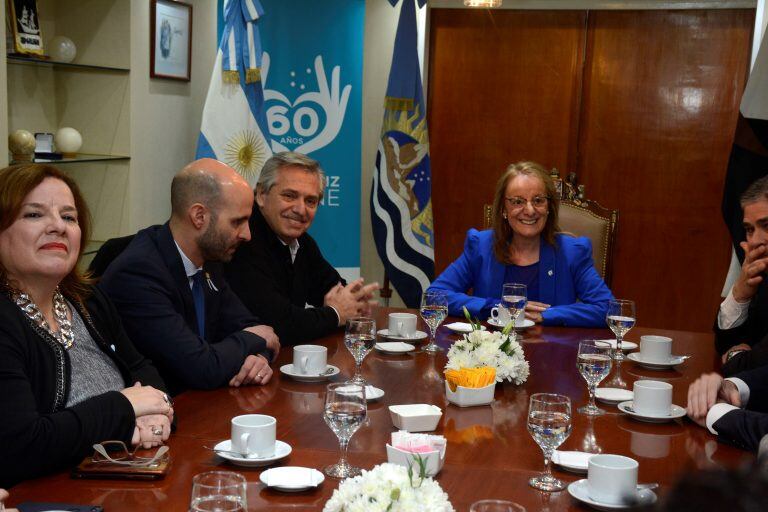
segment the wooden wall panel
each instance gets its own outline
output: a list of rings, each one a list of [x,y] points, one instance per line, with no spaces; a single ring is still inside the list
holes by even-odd
[[[638,300],[639,325],[705,331],[711,328],[729,258],[728,237],[719,213],[724,175],[747,70],[754,10],[598,11],[480,11],[433,9],[431,18],[429,106],[437,271],[441,270],[460,253],[467,227],[482,227],[482,204],[490,202],[495,181],[508,163],[528,158],[560,169],[562,174],[576,169],[589,197],[621,212],[613,284],[615,295]]]
[[[587,14],[583,11],[500,11],[449,9],[432,9],[431,19],[429,109],[430,155],[432,160],[436,266],[438,273],[460,254],[467,228],[482,227],[482,205],[491,201],[495,183],[508,164],[525,159],[535,160],[547,165],[565,169],[575,158],[578,104]]]
[[[701,331],[711,329],[730,255],[728,235],[720,214],[724,176],[746,77],[753,18],[753,10],[678,11],[590,11],[579,144],[578,175],[587,188],[588,196],[621,211],[613,284],[615,296],[636,299],[639,325]]]

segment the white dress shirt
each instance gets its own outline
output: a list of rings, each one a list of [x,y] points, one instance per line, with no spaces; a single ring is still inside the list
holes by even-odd
[[[193,284],[193,277],[197,272],[202,270],[202,266],[200,267],[196,267],[193,262],[189,259],[180,247],[174,240],[177,249],[181,257],[186,275],[187,276],[189,285],[191,291]]]
[[[729,329],[740,326],[746,321],[748,314],[748,309],[751,301],[749,300],[743,303],[737,301],[733,296],[733,290],[732,287],[728,294],[723,301],[720,306],[717,319],[719,329]]]
[[[724,403],[716,403],[708,412],[706,418],[706,425],[709,431],[717,436],[718,432],[712,427],[722,416],[731,411],[740,409],[740,408],[730,404]],[[739,392],[741,403],[741,408],[745,407],[749,401],[750,393],[749,387],[747,385],[743,380],[734,377],[724,379],[735,384]]]

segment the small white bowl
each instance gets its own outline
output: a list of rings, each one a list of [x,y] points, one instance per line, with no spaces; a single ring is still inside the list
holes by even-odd
[[[445,450],[420,453],[412,453],[404,451],[389,444],[386,445],[388,462],[406,467],[413,467],[414,474],[418,474],[419,465],[414,458],[419,457],[426,461],[426,476],[431,477],[437,475],[443,467],[445,460]]]
[[[442,411],[439,407],[429,404],[404,404],[400,405],[389,406],[390,415],[394,426],[401,430],[405,430],[409,432],[417,432],[434,431],[442,415]]]
[[[466,407],[482,405],[488,405],[494,400],[494,396],[496,383],[493,383],[481,388],[469,388],[458,386],[455,392],[451,390],[449,385],[446,381],[445,386],[447,401],[461,407]]]

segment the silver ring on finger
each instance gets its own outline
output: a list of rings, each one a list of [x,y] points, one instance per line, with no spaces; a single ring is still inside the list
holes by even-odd
[[[158,436],[162,436],[163,434],[163,428],[160,426],[151,426],[151,431],[153,435]]]

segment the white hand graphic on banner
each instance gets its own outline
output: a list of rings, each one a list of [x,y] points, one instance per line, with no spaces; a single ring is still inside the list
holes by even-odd
[[[328,83],[321,55],[316,56],[314,64],[318,90],[304,93],[292,102],[283,94],[276,90],[266,88],[270,65],[270,58],[267,52],[263,53],[261,74],[265,100],[282,103],[268,107],[266,112],[271,139],[271,145],[274,152],[289,150],[279,139],[288,133],[292,128],[304,141],[293,150],[307,154],[326,146],[335,139],[341,128],[352,87],[348,84],[340,91],[340,66],[335,66],[332,71],[330,84]],[[324,110],[325,124],[317,135],[320,122],[316,110],[304,103],[314,103]],[[292,120],[289,114],[293,109]]]

